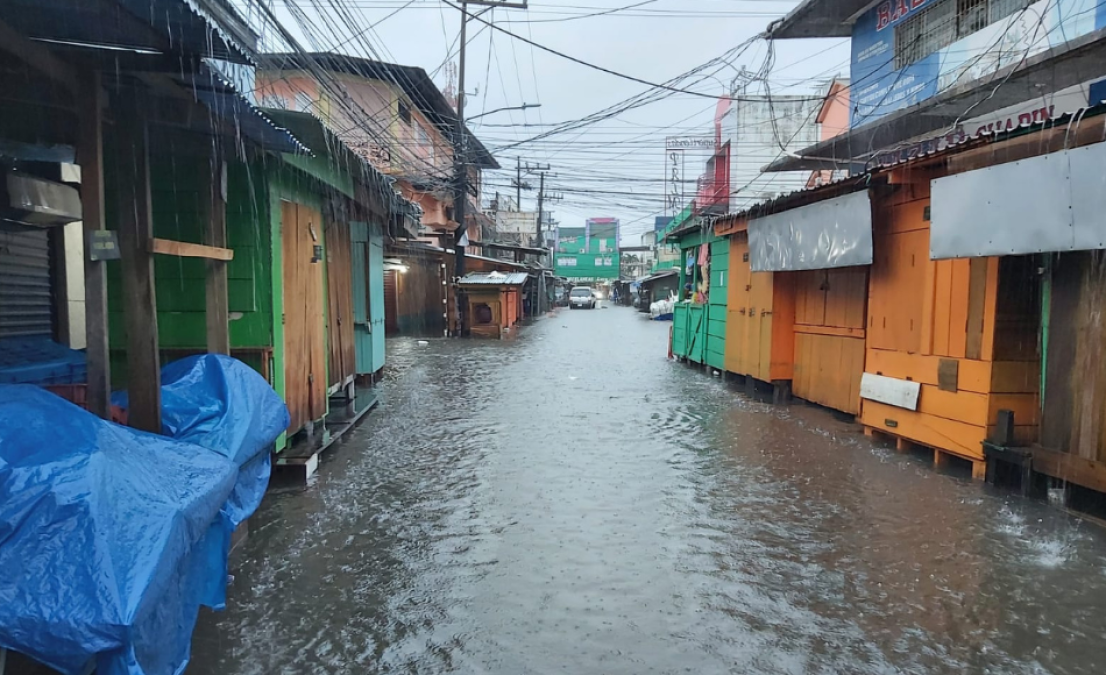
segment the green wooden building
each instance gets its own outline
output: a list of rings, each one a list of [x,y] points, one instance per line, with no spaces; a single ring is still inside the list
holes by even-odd
[[[287,402],[292,419],[287,438],[306,428],[311,433],[327,415],[331,395],[351,396],[357,377],[377,373],[384,364],[383,249],[385,232],[416,216],[418,209],[392,191],[391,181],[349,150],[311,115],[266,109],[265,113],[306,145],[300,153],[250,153],[214,166],[208,153],[191,153],[186,140],[166,136],[152,145],[150,170],[153,236],[177,242],[202,242],[210,210],[212,184],[222,191],[227,248],[234,252],[227,264],[230,353],[260,371]],[[209,259],[155,256],[158,336],[163,363],[188,354],[206,352],[205,274]],[[108,267],[113,378],[125,382],[125,326],[121,310],[121,275],[117,264]]]
[[[680,298],[673,310],[672,352],[676,357],[724,371],[725,344],[729,274],[729,240],[715,235],[702,219],[687,209],[664,237],[666,243],[674,242],[680,248]]]

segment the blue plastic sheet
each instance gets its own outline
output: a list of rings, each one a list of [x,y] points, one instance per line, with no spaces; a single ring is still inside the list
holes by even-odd
[[[226,557],[233,528],[258,507],[269,476],[268,447],[288,425],[287,408],[267,383],[244,364],[227,357],[207,355],[170,364],[163,372],[164,436],[142,433],[102,420],[33,385],[0,387],[0,646],[27,654],[63,673],[77,675],[94,657],[98,675],[168,675],[182,672],[187,663],[191,636],[200,604],[219,607],[225,598]]]

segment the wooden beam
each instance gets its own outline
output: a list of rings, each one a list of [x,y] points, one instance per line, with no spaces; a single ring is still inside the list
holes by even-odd
[[[227,261],[218,259],[207,259],[206,264],[205,288],[206,292],[206,334],[208,352],[230,355],[228,280]],[[226,224],[227,168],[218,151],[213,155],[210,176],[210,188],[207,201],[210,210],[205,223],[205,241],[211,247],[224,250],[227,242]],[[228,251],[232,259],[234,251]]]
[[[110,419],[110,402],[111,386],[108,329],[108,310],[105,262],[91,260],[88,242],[92,233],[104,229],[105,217],[104,204],[103,157],[103,110],[100,97],[100,72],[87,73],[81,80],[80,106],[83,111],[79,118],[79,137],[78,159],[81,167],[81,195],[86,249],[84,254],[87,386],[86,406],[89,411],[105,419]]]
[[[0,49],[11,54],[33,68],[62,84],[73,94],[78,94],[82,89],[80,79],[68,64],[54,56],[49,49],[29,39],[0,20]]]
[[[169,256],[200,258],[225,262],[233,259],[233,250],[225,248],[151,237],[148,241],[148,252],[154,254],[171,255]]]
[[[124,310],[127,336],[128,392],[128,424],[134,428],[161,434],[161,401],[158,327],[153,256],[153,233],[148,151],[148,128],[141,112],[142,102],[132,97],[124,102],[117,116],[119,135],[116,143],[117,163],[121,171],[119,182],[119,234],[121,254]]]
[[[1068,453],[1045,449],[1034,445],[1030,450],[1032,457],[1032,471],[1065,481],[1101,492],[1106,492],[1106,463],[1079,457]]]

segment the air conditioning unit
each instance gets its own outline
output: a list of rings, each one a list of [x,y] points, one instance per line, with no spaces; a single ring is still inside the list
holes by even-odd
[[[76,188],[65,184],[40,178],[26,173],[11,171],[5,173],[2,183],[3,193],[0,197],[0,217],[6,225],[21,225],[38,228],[52,227],[82,220],[82,207],[79,192]]]

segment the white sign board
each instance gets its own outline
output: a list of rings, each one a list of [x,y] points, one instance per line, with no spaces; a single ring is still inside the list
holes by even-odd
[[[865,372],[862,376],[860,394],[862,398],[913,411],[917,410],[920,391],[920,383],[883,376]]]

